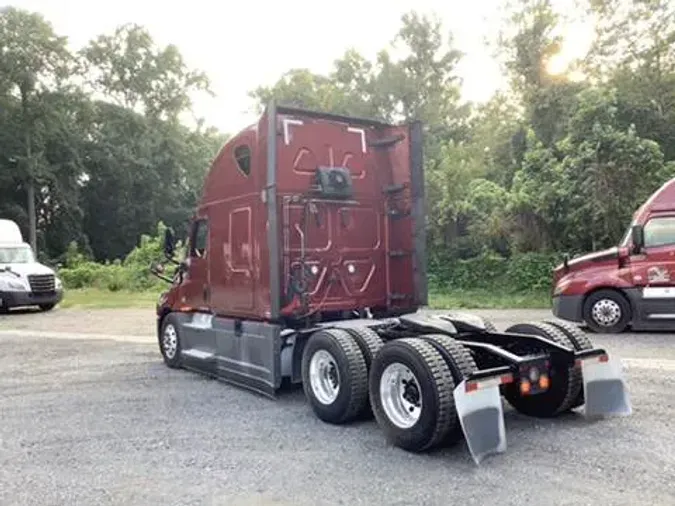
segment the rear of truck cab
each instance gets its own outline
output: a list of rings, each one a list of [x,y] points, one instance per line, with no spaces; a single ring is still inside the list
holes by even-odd
[[[675,178],[661,186],[635,213],[632,221],[618,246],[584,255],[564,262],[554,269],[552,292],[552,308],[555,316],[570,321],[588,324],[595,332],[620,332],[631,326],[634,330],[661,329],[675,328]]]
[[[278,106],[267,111],[257,123],[241,131],[225,143],[205,178],[203,193],[190,228],[184,281],[172,289],[179,304],[236,318],[268,321],[295,320],[314,315],[328,318],[369,307],[375,315],[411,313],[426,302],[425,265],[425,235],[421,205],[423,194],[421,154],[421,126],[417,123],[401,126],[385,124],[378,121]]]

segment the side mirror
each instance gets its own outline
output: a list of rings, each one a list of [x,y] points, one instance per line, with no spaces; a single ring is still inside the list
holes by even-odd
[[[644,246],[644,229],[642,225],[634,225],[631,230],[632,246],[632,253],[637,254],[641,252]]]
[[[173,258],[175,247],[175,239],[173,233],[168,227],[165,231],[163,248],[164,250],[164,255],[168,258]]]

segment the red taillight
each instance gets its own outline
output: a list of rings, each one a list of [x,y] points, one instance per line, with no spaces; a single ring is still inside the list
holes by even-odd
[[[608,354],[603,354],[601,355],[587,358],[583,359],[576,359],[575,362],[575,366],[577,367],[581,367],[582,363],[582,361],[587,360],[594,360],[601,363],[606,363],[610,360]]]
[[[473,382],[467,382],[465,386],[465,391],[468,393],[478,390],[478,384]]]
[[[485,378],[477,380],[470,381],[466,383],[465,388],[465,392],[469,393],[477,390],[483,388],[488,388],[501,385],[510,383],[514,381],[514,376],[510,373],[509,373],[498,376]]]

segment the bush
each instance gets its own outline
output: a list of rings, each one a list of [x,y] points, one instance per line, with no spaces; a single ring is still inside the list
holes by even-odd
[[[152,275],[149,269],[150,265],[164,260],[162,244],[165,227],[161,222],[158,227],[156,236],[143,235],[138,246],[131,251],[123,261],[119,260],[102,264],[91,261],[79,252],[75,243],[71,243],[66,254],[66,266],[58,271],[66,289],[96,288],[111,291],[143,291],[156,290],[166,286],[165,282]]]
[[[520,292],[532,290],[545,290],[551,288],[552,278],[552,269],[563,260],[561,256],[556,254],[528,253],[516,255],[509,259],[506,274],[506,281],[512,290]]]
[[[498,288],[501,293],[508,292],[512,293],[544,290],[551,286],[552,276],[552,270],[560,260],[559,255],[535,253],[520,254],[507,258],[491,253],[486,253],[482,255],[467,259],[454,259],[447,255],[433,255],[429,263],[429,283],[431,288],[437,291],[483,289],[493,289]]]

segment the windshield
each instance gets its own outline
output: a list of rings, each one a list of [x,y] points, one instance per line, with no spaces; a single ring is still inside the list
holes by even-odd
[[[14,263],[18,264],[25,263],[31,263],[35,261],[30,246],[23,246],[0,247],[0,264],[9,264]]]

